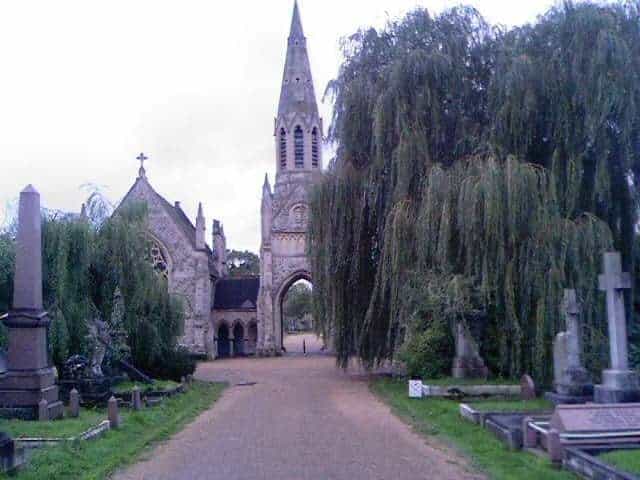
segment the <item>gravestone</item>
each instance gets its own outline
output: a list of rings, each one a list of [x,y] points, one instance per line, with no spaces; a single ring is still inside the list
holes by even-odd
[[[1,318],[8,329],[8,347],[7,362],[8,370],[0,374],[0,416],[14,418],[37,419],[39,415],[38,409],[41,399],[47,402],[47,415],[49,419],[61,418],[64,408],[58,397],[58,388],[55,382],[55,373],[50,360],[47,341],[47,331],[50,321],[47,312],[43,310],[42,289],[42,248],[40,195],[30,184],[20,194],[17,241],[15,265],[13,302],[12,309]]]
[[[563,458],[563,452],[567,447],[576,446],[601,446],[627,444],[635,444],[640,442],[640,404],[585,404],[583,405],[558,405],[555,410],[549,422],[546,443],[547,449],[552,461],[557,462]]]
[[[137,411],[142,409],[142,404],[141,393],[140,389],[137,385],[133,387],[132,394],[132,408]]]
[[[520,384],[521,391],[520,396],[523,400],[532,400],[536,398],[536,391],[535,384],[533,380],[530,375],[526,374],[522,376]]]
[[[556,404],[569,404],[584,403],[593,399],[593,386],[590,380],[590,375],[582,365],[581,360],[582,352],[580,326],[579,321],[580,309],[574,289],[565,289],[561,310],[565,318],[566,331],[558,333],[554,341],[553,355],[554,363],[554,392],[547,392],[545,397]]]
[[[71,418],[75,418],[79,417],[80,409],[80,396],[78,391],[75,388],[70,391],[69,398],[69,415]]]
[[[462,322],[457,322],[455,334],[455,343],[456,355],[453,361],[452,376],[455,378],[486,378],[488,375],[488,369],[485,365],[484,361],[478,352],[478,346],[468,330],[467,326]]]
[[[623,290],[631,288],[631,279],[630,274],[622,271],[621,257],[619,252],[606,252],[603,259],[603,272],[599,277],[599,288],[606,293],[607,314],[611,364],[610,369],[602,371],[602,384],[595,387],[594,394],[595,403],[612,403],[635,402],[640,401],[640,381],[637,373],[629,369],[626,320]]]
[[[108,419],[110,423],[110,428],[114,429],[120,428],[121,420],[119,413],[118,403],[117,399],[112,395],[108,402]]]

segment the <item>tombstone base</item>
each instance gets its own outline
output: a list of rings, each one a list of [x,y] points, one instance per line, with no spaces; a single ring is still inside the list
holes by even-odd
[[[7,419],[34,420],[38,420],[38,406],[32,407],[0,407],[0,418]],[[64,405],[60,400],[47,405],[48,413],[48,418],[51,420],[55,420],[63,418],[64,412]]]
[[[629,370],[610,370],[603,370],[603,381],[601,385],[596,385],[594,391],[594,399],[595,403],[627,403],[640,402],[640,381],[637,373]]]
[[[489,373],[488,369],[485,365],[481,357],[455,357],[453,361],[452,374],[453,378],[460,379],[466,379],[473,378],[486,379]]]
[[[62,404],[59,400],[58,387],[55,383],[55,376],[52,367],[32,370],[10,370],[0,375],[0,417],[7,418],[18,418],[31,419],[38,418],[38,405],[41,400],[46,400],[49,405],[49,419],[61,418],[63,411]]]
[[[568,404],[584,404],[593,401],[593,394],[589,395],[568,395],[555,392],[545,392],[545,399],[551,402],[555,405]]]

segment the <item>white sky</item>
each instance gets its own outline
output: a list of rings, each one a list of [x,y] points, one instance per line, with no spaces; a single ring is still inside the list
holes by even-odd
[[[198,0],[76,0],[25,0],[0,2],[0,42],[2,46],[0,84],[0,226],[6,220],[7,208],[25,185],[32,182],[41,193],[45,207],[76,212],[87,195],[80,185],[90,182],[101,186],[113,202],[119,201],[135,180],[139,163],[134,158],[143,150],[150,158],[145,167],[152,186],[170,202],[180,200],[185,211],[194,219],[198,200],[203,202],[209,236],[212,217],[222,219],[230,248],[258,250],[259,240],[259,211],[261,187],[265,171],[273,182],[275,164],[272,131],[279,93],[293,0],[202,1]],[[303,25],[307,37],[317,96],[321,97],[328,81],[336,75],[340,63],[339,40],[362,26],[379,26],[419,5],[436,12],[461,2],[444,0],[299,0]],[[464,2],[476,6],[489,22],[516,25],[528,22],[554,4],[554,0],[479,0]],[[331,106],[321,105],[327,124]]]

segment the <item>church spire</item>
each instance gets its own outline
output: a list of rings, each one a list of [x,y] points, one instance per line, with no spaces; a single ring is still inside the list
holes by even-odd
[[[285,67],[278,111],[278,119],[293,113],[297,113],[312,117],[311,122],[318,117],[318,111],[307,49],[306,40],[303,29],[297,0],[294,4],[290,33],[288,40]]]

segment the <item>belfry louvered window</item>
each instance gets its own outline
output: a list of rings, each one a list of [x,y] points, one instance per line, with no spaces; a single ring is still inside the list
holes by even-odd
[[[287,168],[287,157],[286,132],[283,127],[280,131],[279,145],[280,155],[280,165],[283,170]]]
[[[312,161],[312,167],[317,168],[319,164],[319,147],[318,130],[315,126],[312,131],[311,157]]]
[[[295,156],[295,168],[304,168],[304,137],[302,128],[300,126],[296,126],[294,133],[294,142],[295,150],[294,148]]]

